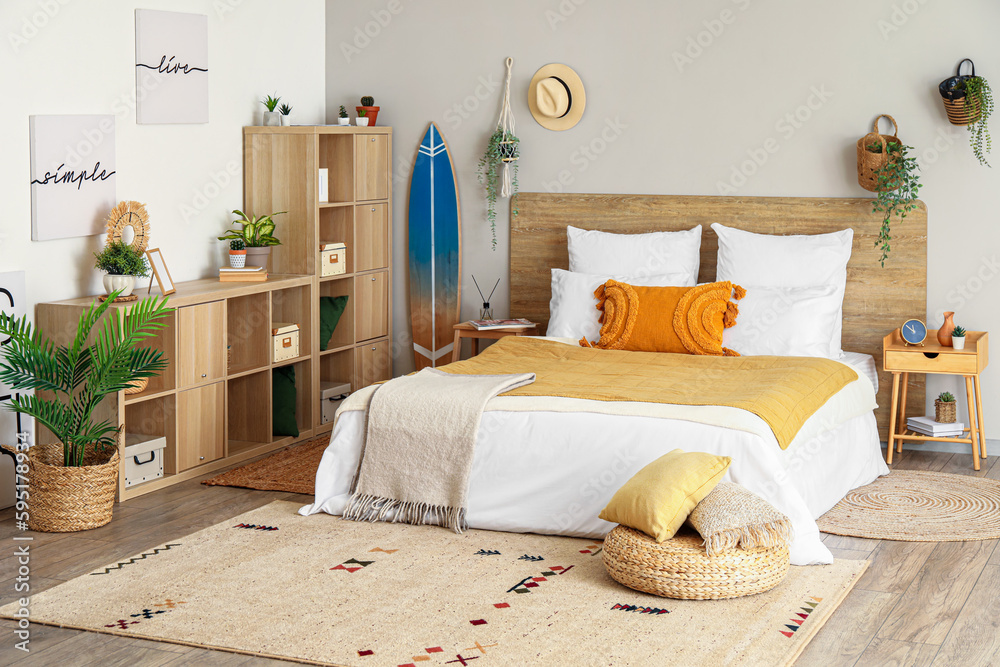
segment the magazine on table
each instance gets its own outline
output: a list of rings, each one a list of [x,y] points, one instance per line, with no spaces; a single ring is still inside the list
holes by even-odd
[[[523,318],[517,319],[503,319],[481,320],[470,320],[468,323],[478,330],[503,329],[524,329],[534,327],[535,323]]]

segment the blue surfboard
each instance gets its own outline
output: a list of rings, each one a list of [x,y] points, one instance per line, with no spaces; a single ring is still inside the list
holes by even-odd
[[[416,368],[432,367],[450,362],[453,345],[453,326],[460,321],[461,223],[457,184],[454,167],[447,145],[437,126],[431,122],[418,148],[410,180],[408,211],[409,284],[413,344]]]

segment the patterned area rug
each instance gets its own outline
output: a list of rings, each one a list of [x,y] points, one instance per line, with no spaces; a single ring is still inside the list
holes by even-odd
[[[359,666],[528,665],[789,665],[844,599],[868,563],[838,560],[830,566],[794,567],[781,585],[765,594],[725,601],[677,601],[636,592],[616,584],[603,569],[601,544],[589,540],[472,530],[460,536],[439,527],[357,523],[326,515],[298,516],[296,503],[279,501],[75,579],[31,597],[32,622],[322,664]],[[0,615],[9,618],[16,606],[0,608]]]
[[[889,474],[853,491],[817,521],[821,532],[857,537],[904,541],[953,541],[1000,539],[1000,481],[956,474],[903,470],[894,470]]]
[[[313,495],[315,491],[315,477],[321,458],[330,441],[330,435],[327,434],[282,450],[265,458],[228,471],[201,483],[208,485],[231,486],[262,490],[283,491]]]

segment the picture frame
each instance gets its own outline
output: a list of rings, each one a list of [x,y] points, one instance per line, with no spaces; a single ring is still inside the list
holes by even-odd
[[[159,248],[152,248],[145,251],[146,256],[162,294],[165,295],[173,294],[176,290],[168,269],[163,258]],[[151,289],[153,281],[151,278],[147,294],[151,293]]]

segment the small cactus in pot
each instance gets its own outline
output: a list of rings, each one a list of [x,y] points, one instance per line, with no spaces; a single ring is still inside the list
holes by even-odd
[[[244,268],[245,266],[247,252],[245,248],[245,242],[241,239],[235,239],[230,242],[230,249],[229,254],[230,264],[232,268]]]
[[[935,401],[935,421],[942,423],[955,423],[957,419],[956,402],[955,396],[950,392],[942,392]]]
[[[368,124],[371,126],[375,126],[377,117],[380,107],[374,105],[374,98],[371,96],[363,96],[360,101],[361,105],[356,108],[359,117],[367,117],[369,120]],[[364,110],[365,114],[362,114],[362,110]]]
[[[964,327],[956,325],[952,333],[952,345],[953,349],[958,350],[964,349],[965,345],[967,331]]]

